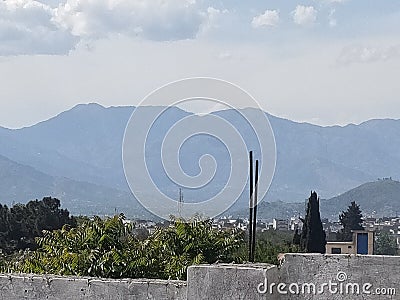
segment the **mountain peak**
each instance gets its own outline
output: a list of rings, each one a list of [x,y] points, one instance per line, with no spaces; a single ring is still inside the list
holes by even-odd
[[[95,109],[102,110],[107,108],[105,107],[100,104],[93,102],[90,103],[84,103],[75,105],[71,110],[78,110],[83,111],[81,110]]]

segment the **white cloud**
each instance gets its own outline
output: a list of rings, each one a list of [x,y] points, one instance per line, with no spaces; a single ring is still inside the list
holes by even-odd
[[[182,40],[195,38],[200,31],[210,30],[214,26],[219,15],[225,12],[210,7],[204,11],[195,0],[153,0],[149,1],[139,0],[68,0],[61,2],[56,6],[54,1],[46,1],[47,4],[32,0],[2,0],[0,4],[0,55],[41,54],[66,54],[81,41],[89,41],[108,37],[113,35],[138,36],[144,39],[160,41]]]
[[[298,5],[294,11],[292,12],[293,18],[293,20],[296,24],[304,26],[311,25],[316,21],[317,15],[317,10],[312,6],[306,6]]]
[[[271,27],[276,26],[279,22],[279,11],[277,10],[266,10],[264,13],[254,17],[252,21],[252,25],[254,28],[265,27]]]
[[[199,30],[201,24],[205,21],[204,16],[195,1],[189,0],[154,0],[150,1],[136,0],[68,0],[56,10],[55,21],[65,28],[71,31],[73,35],[85,38],[101,38],[109,36],[111,34],[121,34],[131,36],[135,36],[139,35],[146,39],[157,40],[176,40],[194,38]]]
[[[210,32],[211,30],[216,29],[220,27],[220,22],[222,14],[226,14],[230,12],[227,10],[222,10],[222,11],[213,7],[208,7],[207,11],[203,13],[202,14],[203,18],[203,22],[200,26],[197,36],[201,36],[206,34]]]
[[[8,0],[0,2],[0,55],[40,54],[66,54],[76,44],[76,39],[69,32],[59,28],[55,22],[53,22],[54,10],[49,6],[37,1],[27,0]]]
[[[357,45],[349,46],[343,48],[337,60],[341,64],[346,64],[346,65],[354,63],[367,63],[380,61],[384,61],[396,58],[400,58],[400,44],[384,48]]]

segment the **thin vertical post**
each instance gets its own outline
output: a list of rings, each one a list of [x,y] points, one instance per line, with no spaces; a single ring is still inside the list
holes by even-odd
[[[178,209],[178,215],[181,220],[182,218],[182,213],[183,199],[183,195],[182,190],[183,189],[179,188],[179,194]]]
[[[257,208],[258,196],[258,192],[259,170],[258,172],[259,166],[259,162],[260,161],[256,160],[255,173],[255,184],[253,196],[253,214],[254,214],[253,218],[253,222],[252,227],[253,225],[252,234],[252,254],[251,261],[254,262],[255,251],[256,247],[256,235],[257,215]]]
[[[249,225],[248,223],[249,231],[249,235],[248,254],[248,258],[251,263],[252,253],[252,246],[253,226],[252,227],[253,219],[253,152],[251,151],[250,150],[249,157],[250,166],[249,171],[250,181],[250,185],[249,190],[250,188],[249,207]]]

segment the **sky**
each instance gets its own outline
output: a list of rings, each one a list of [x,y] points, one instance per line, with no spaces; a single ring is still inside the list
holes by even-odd
[[[0,126],[11,128],[28,126],[51,117],[80,103],[96,102],[105,106],[136,105],[151,91],[169,82],[189,77],[212,77],[226,80],[238,85],[254,96],[264,110],[274,115],[297,121],[325,125],[359,123],[372,118],[400,118],[400,0],[350,0],[273,1],[263,0],[66,0],[62,1],[2,0],[0,6]]]

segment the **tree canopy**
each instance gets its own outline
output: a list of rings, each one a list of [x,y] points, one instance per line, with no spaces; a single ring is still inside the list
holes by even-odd
[[[339,219],[342,226],[343,226],[342,230],[338,233],[337,238],[338,240],[343,241],[351,241],[353,235],[352,230],[363,230],[362,223],[363,222],[362,218],[362,214],[359,206],[354,200],[345,212],[344,210],[339,216]]]
[[[17,204],[10,208],[5,205],[0,205],[0,247],[4,252],[8,253],[29,248],[32,249],[36,248],[35,237],[41,236],[43,230],[51,230],[60,229],[63,225],[68,224],[71,226],[75,226],[76,222],[74,218],[69,216],[68,210],[60,208],[60,200],[55,198],[47,197],[40,200],[29,201],[26,205],[22,204]]]
[[[44,235],[36,240],[40,247],[35,251],[28,251],[2,267],[8,271],[29,273],[69,275],[120,278],[139,278],[184,279],[186,275],[186,268],[190,265],[202,263],[229,262],[235,261],[235,252],[244,241],[243,232],[236,230],[216,230],[212,228],[212,222],[208,220],[203,221],[195,219],[187,223],[176,219],[171,226],[166,228],[160,228],[143,240],[136,239],[132,231],[133,227],[132,223],[126,222],[123,214],[104,220],[96,216],[93,220],[85,220],[78,227],[74,228],[65,224],[61,230],[45,231]]]
[[[397,244],[395,238],[387,233],[383,232],[379,234],[375,242],[375,247],[374,254],[381,255],[397,255],[398,249]]]

